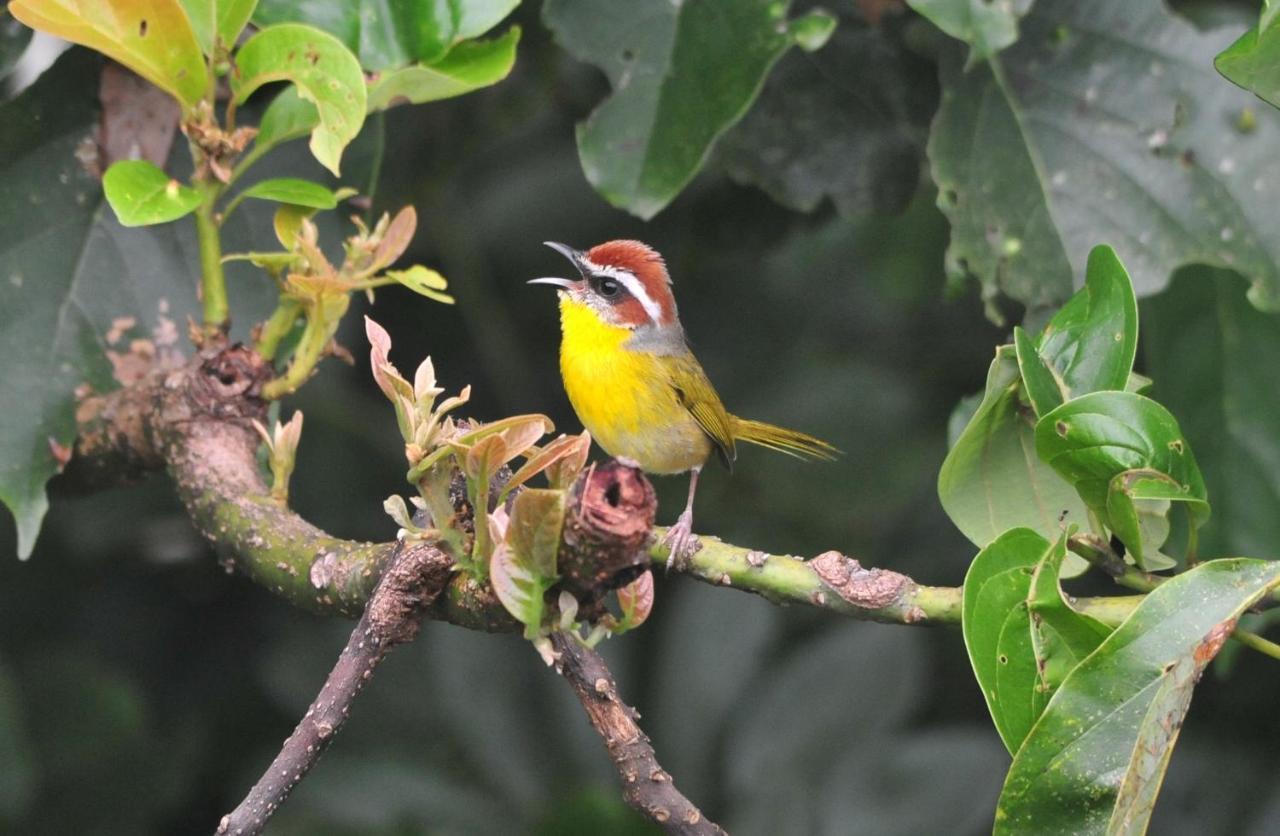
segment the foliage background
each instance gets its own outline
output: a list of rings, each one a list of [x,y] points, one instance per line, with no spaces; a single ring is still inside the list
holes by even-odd
[[[391,331],[402,366],[430,352],[448,389],[472,382],[477,416],[544,410],[566,431],[578,427],[557,380],[555,300],[523,280],[565,269],[544,239],[585,246],[613,237],[641,237],[668,256],[684,322],[704,364],[732,410],[813,431],[847,452],[835,465],[811,465],[745,450],[733,475],[715,471],[701,489],[696,528],[763,549],[811,554],[834,547],[933,584],[959,584],[974,550],[943,515],[934,488],[953,406],[981,386],[992,348],[1004,338],[971,288],[947,292],[943,264],[949,229],[919,161],[938,91],[932,62],[904,51],[890,74],[877,62],[836,76],[847,105],[898,127],[895,158],[836,147],[832,182],[885,184],[873,202],[840,196],[809,213],[792,212],[727,173],[740,173],[733,133],[691,187],[649,224],[610,208],[582,178],[572,130],[609,89],[600,74],[554,46],[533,5],[516,13],[526,32],[511,79],[458,101],[390,111],[350,155],[356,181],[383,143],[375,205],[416,204],[422,224],[412,257],[444,271],[460,304],[444,309],[393,290],[381,293],[372,313]],[[0,555],[0,828],[18,832],[203,832],[239,799],[309,702],[350,627],[297,612],[244,580],[218,571],[162,478],[127,491],[82,498],[58,495],[32,560]],[[733,833],[977,833],[987,831],[1007,761],[975,686],[958,632],[850,623],[687,582],[659,580],[657,608],[645,628],[605,647],[625,695],[638,705],[662,760],[690,796]],[[430,624],[419,641],[390,658],[338,742],[272,825],[277,833],[645,832],[623,806],[604,755],[569,694],[523,641]],[[1268,742],[1280,672],[1264,658],[1243,654],[1214,666],[1197,695],[1152,826],[1157,833],[1267,833],[1280,826],[1280,782]],[[1188,267],[1162,295],[1145,300],[1139,368],[1157,378],[1157,393],[1183,420],[1216,497],[1233,492],[1232,519],[1268,518],[1267,495],[1235,480],[1240,465],[1205,406],[1225,384],[1214,336],[1234,322],[1260,367],[1280,353],[1275,319],[1245,306],[1243,279]],[[298,511],[339,536],[385,540],[393,531],[380,499],[400,485],[403,467],[392,415],[371,383],[356,316],[339,339],[355,350],[355,369],[331,361],[292,403],[308,415],[293,495]],[[776,72],[783,80],[814,72],[820,58],[791,51]],[[684,481],[659,479],[664,519],[679,507]],[[1251,553],[1275,556],[1274,539],[1260,534]],[[14,543],[10,517],[0,514],[0,543]],[[856,26],[840,37],[871,38]]]

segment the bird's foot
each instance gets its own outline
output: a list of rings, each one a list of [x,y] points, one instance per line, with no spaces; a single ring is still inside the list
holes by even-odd
[[[686,510],[668,531],[662,541],[669,549],[666,565],[666,571],[670,571],[677,562],[687,560],[702,547],[699,538],[692,533],[692,514],[690,510]]]

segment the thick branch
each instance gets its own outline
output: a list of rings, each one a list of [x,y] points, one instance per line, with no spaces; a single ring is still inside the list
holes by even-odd
[[[453,560],[431,545],[418,543],[400,549],[378,584],[367,607],[320,692],[265,773],[237,808],[222,819],[216,833],[248,836],[260,833],[269,819],[318,760],[348,716],[353,699],[372,676],[374,670],[393,646],[413,640],[425,611],[449,581]]]
[[[662,826],[669,834],[724,834],[723,830],[703,815],[699,809],[676,788],[670,775],[658,763],[649,739],[638,725],[638,712],[620,700],[615,680],[600,655],[562,632],[552,636],[553,645],[559,657],[555,668],[571,686],[583,706],[592,725],[601,737],[622,782],[624,798],[628,804]]]

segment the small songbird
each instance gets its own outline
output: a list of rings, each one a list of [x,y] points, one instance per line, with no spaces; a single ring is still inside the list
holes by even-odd
[[[580,420],[608,455],[634,460],[644,471],[655,474],[691,473],[686,507],[663,541],[670,547],[667,566],[692,554],[698,547],[692,532],[692,511],[699,473],[714,449],[731,469],[738,442],[748,442],[799,457],[832,459],[838,451],[827,443],[807,434],[729,414],[688,344],[677,314],[670,278],[662,257],[645,243],[618,239],[582,252],[560,243],[545,242],[570,260],[581,278],[535,278],[528,283],[557,286],[563,332],[559,361],[565,389]]]

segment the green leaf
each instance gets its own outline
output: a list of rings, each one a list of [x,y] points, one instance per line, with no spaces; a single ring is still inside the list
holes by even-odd
[[[1163,406],[1143,396],[1127,392],[1097,392],[1074,399],[1044,416],[1035,427],[1036,454],[1076,488],[1081,498],[1124,543],[1128,551],[1138,557],[1144,553],[1141,532],[1131,514],[1131,499],[1169,499],[1153,485],[1161,474],[1177,487],[1178,498],[1189,505],[1193,527],[1209,516],[1205,485],[1190,446],[1172,415]],[[1139,471],[1136,481],[1129,476],[1119,482],[1112,481],[1129,471]],[[1112,510],[1125,515],[1113,520]]]
[[[0,14],[0,80],[6,79],[16,66],[30,43],[33,30],[16,20],[6,7]]]
[[[245,189],[237,196],[237,200],[247,198],[253,198],[315,209],[325,210],[335,208],[338,202],[337,198],[332,190],[313,182],[297,178],[273,178],[258,182]]]
[[[231,50],[253,13],[258,0],[180,0],[186,10],[190,24],[204,54],[208,56],[215,56],[215,47],[218,43],[226,50]]]
[[[447,280],[436,271],[421,265],[414,265],[404,270],[388,270],[385,275],[418,294],[444,304],[454,304],[454,298],[450,295],[442,292],[447,286]]]
[[[1086,284],[1052,317],[1035,345],[1020,327],[1014,331],[1019,365],[1025,387],[1038,415],[1043,415],[1071,398],[1094,391],[1124,389],[1130,379],[1138,341],[1138,316],[1136,300],[1128,274],[1110,246],[1100,245],[1091,251],[1086,272]]]
[[[490,566],[491,580],[495,591],[506,609],[526,627],[525,636],[531,640],[539,635],[545,610],[543,596],[556,580],[556,559],[564,517],[564,492],[559,490],[529,489],[518,494],[513,502],[506,540],[496,547]]]
[[[1207,562],[1162,584],[1139,604],[1130,617],[1067,677],[1013,760],[996,812],[995,833],[1144,833],[1199,674],[1220,648],[1242,613],[1280,581],[1280,563],[1239,558]]]
[[[841,214],[854,219],[876,211],[901,211],[915,192],[928,123],[937,105],[932,66],[908,48],[896,30],[841,25],[825,48],[813,55],[798,51],[787,52],[769,75],[759,97],[743,119],[717,142],[715,156],[734,180],[758,186],[781,205],[810,213],[829,198]],[[855,92],[846,84],[849,78],[862,79]]]
[[[1023,20],[1020,41],[965,73],[962,47],[947,49],[941,57],[942,105],[933,124],[928,150],[941,208],[953,226],[946,267],[954,281],[976,275],[988,300],[1002,293],[1035,308],[1065,301],[1085,272],[1085,255],[1099,241],[1108,241],[1127,265],[1139,297],[1161,290],[1177,266],[1193,262],[1235,267],[1249,279],[1253,304],[1265,309],[1280,309],[1280,228],[1274,224],[1275,185],[1280,175],[1272,149],[1280,146],[1280,112],[1265,109],[1243,130],[1241,119],[1258,105],[1247,92],[1230,89],[1211,68],[1212,58],[1236,32],[1224,27],[1200,32],[1161,0],[1040,0]],[[1106,78],[1128,78],[1131,84],[1106,84]]]
[[[337,0],[319,3],[299,3],[294,0],[261,0],[253,18],[260,26],[290,22],[309,24],[332,34],[358,55],[361,65],[370,70],[396,69],[417,62],[432,63],[442,58],[459,42],[484,34],[508,16],[518,4],[518,0],[425,0],[413,4],[393,0]]]
[[[1049,698],[1040,687],[1031,635],[1031,623],[1027,603],[1035,570],[1051,547],[1049,541],[1031,529],[1015,528],[995,539],[975,557],[966,575],[963,588],[962,626],[967,651],[976,677],[998,732],[1010,752],[1015,752]]]
[[[283,24],[263,29],[247,41],[236,54],[236,67],[231,77],[231,86],[237,102],[242,103],[263,84],[278,81],[294,82],[299,97],[316,106],[318,120],[311,132],[311,151],[318,161],[336,175],[340,174],[340,160],[343,149],[359,132],[365,117],[367,97],[363,73],[354,55],[336,38],[315,28],[299,24]]]
[[[1272,0],[1265,0],[1257,26],[1248,30],[1237,40],[1215,58],[1214,65],[1223,76],[1239,86],[1254,93],[1260,98],[1276,107],[1280,107],[1280,4]]]
[[[1012,346],[998,349],[988,374],[983,400],[949,452],[938,475],[938,496],[951,521],[979,548],[986,546],[1010,528],[1027,527],[1047,538],[1057,536],[1063,521],[1085,523],[1088,511],[1071,486],[1036,455],[1034,444],[1034,416],[1031,409],[1021,403],[1020,375]],[[1087,565],[1074,555],[1068,558],[1068,577],[1080,573]]]
[[[144,160],[130,160],[115,162],[103,176],[102,186],[106,198],[123,226],[132,227],[165,223],[181,218],[195,210],[202,202],[202,195],[195,189],[182,185],[152,163]]]
[[[8,11],[27,26],[91,48],[124,65],[173,96],[188,109],[204,97],[208,83],[208,75],[199,45],[180,0],[11,0]]]
[[[1028,599],[1032,643],[1041,692],[1047,697],[1053,694],[1071,671],[1110,634],[1111,629],[1095,619],[1077,612],[1071,608],[1059,584],[1060,571],[1067,553],[1066,544],[1070,531],[1063,532],[1038,563],[1031,581]]]
[[[1257,311],[1246,299],[1246,283],[1234,274],[1196,267],[1178,275],[1168,292],[1144,302],[1144,355],[1148,371],[1159,380],[1152,392],[1174,412],[1191,442],[1207,484],[1214,486],[1213,517],[1200,534],[1203,554],[1275,554],[1280,535],[1280,443],[1280,388],[1275,385],[1274,370],[1280,367],[1280,316]]]
[[[521,33],[520,27],[513,27],[501,37],[486,41],[471,41],[460,43],[439,60],[431,64],[417,64],[382,73],[370,83],[368,105],[369,112],[386,109],[400,103],[420,104],[455,97],[495,84],[508,76],[515,63],[516,49]]]
[[[949,35],[970,45],[970,63],[987,58],[1018,41],[1018,20],[1029,11],[1033,0],[912,0],[908,0],[908,5],[932,22]]]
[[[675,4],[662,0],[550,0],[543,6],[543,19],[561,45],[579,60],[598,66],[608,77],[614,93],[577,128],[580,161],[589,183],[612,204],[648,220],[678,194],[701,167],[717,138],[747,112],[772,64],[796,41],[785,20],[787,3],[776,0],[712,0]]]
[[[1041,357],[1034,342],[1020,326],[1014,326],[1014,345],[1023,387],[1037,415],[1042,415],[1062,404],[1064,396],[1063,387]]]
[[[1185,503],[1193,528],[1197,528],[1209,517],[1209,507],[1204,498],[1190,495],[1190,491],[1164,473],[1147,469],[1133,469],[1118,474],[1111,480],[1106,500],[1106,520],[1140,567],[1149,571],[1168,568],[1176,562],[1159,552],[1169,534],[1168,514],[1172,502]]]

